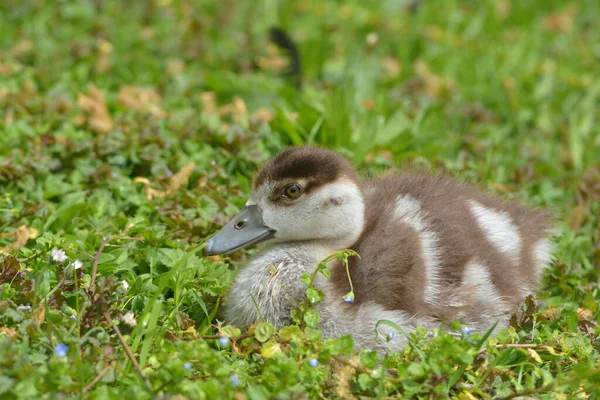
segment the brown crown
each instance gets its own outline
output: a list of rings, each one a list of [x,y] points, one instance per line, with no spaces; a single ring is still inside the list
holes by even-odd
[[[254,183],[254,189],[268,181],[273,182],[277,182],[296,179],[305,179],[310,181],[313,188],[319,186],[339,180],[341,178],[346,178],[357,181],[356,173],[350,163],[342,156],[332,151],[321,148],[304,146],[306,147],[292,147],[287,149],[272,159],[260,169],[255,178]]]

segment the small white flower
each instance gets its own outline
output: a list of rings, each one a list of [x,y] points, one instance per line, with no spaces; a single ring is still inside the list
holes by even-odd
[[[123,322],[131,327],[135,327],[137,324],[134,313],[132,311],[128,311],[125,315],[121,317],[121,319]]]
[[[75,260],[72,264],[74,269],[77,270],[81,268],[82,268],[83,264],[83,262],[79,260]]]
[[[65,261],[68,257],[66,255],[64,251],[56,248],[53,248],[51,251],[51,256],[53,260],[57,262],[61,262]]]
[[[128,290],[130,285],[129,284],[126,280],[122,280],[121,283],[121,284],[125,291],[127,291]]]
[[[372,32],[366,36],[366,42],[368,46],[372,47],[376,45],[379,39],[378,33]]]

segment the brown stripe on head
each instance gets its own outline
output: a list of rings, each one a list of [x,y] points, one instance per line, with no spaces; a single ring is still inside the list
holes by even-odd
[[[271,183],[303,179],[310,183],[310,188],[312,189],[338,180],[344,178],[356,181],[357,179],[356,173],[350,163],[342,156],[335,152],[322,148],[305,146],[303,147],[292,147],[287,149],[272,159],[260,169],[254,180],[253,187],[256,189],[267,182]]]

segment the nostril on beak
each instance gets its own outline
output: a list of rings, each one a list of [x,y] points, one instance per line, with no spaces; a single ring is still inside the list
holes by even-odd
[[[238,230],[242,229],[245,225],[245,221],[241,220],[242,221],[238,221],[235,225],[235,229]]]

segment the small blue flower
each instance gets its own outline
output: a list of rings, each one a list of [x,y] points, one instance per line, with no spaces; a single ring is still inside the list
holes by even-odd
[[[471,335],[472,331],[470,327],[469,329],[468,325],[467,327],[462,328],[461,331],[464,335],[468,336]]]
[[[222,337],[218,339],[218,342],[221,347],[228,347],[230,342],[228,337]]]
[[[396,337],[396,333],[395,332],[391,332],[389,333],[388,333],[387,337],[387,341],[391,341],[392,340]]]
[[[234,387],[235,385],[236,387],[240,385],[240,383],[239,379],[236,375],[232,375],[231,377],[230,375],[230,380]]]
[[[184,365],[184,369],[187,370],[193,369],[192,368],[192,367],[191,363],[187,362]]]
[[[29,305],[21,305],[17,307],[18,310],[23,311],[29,311],[33,308]]]
[[[59,357],[64,357],[67,355],[68,351],[68,346],[62,343],[59,344],[54,347],[55,355]]]
[[[352,292],[348,292],[343,298],[343,300],[347,303],[353,303],[355,299],[354,293]]]
[[[77,321],[77,317],[75,315],[71,315],[70,317],[73,321]]]
[[[315,358],[311,358],[308,362],[311,367],[315,368],[317,367],[319,363],[317,359]]]

